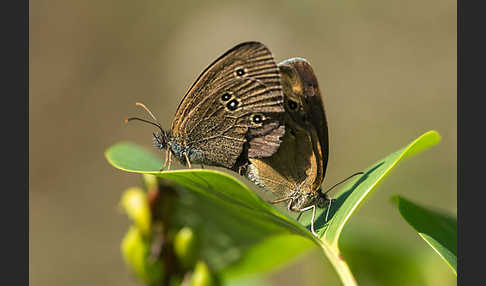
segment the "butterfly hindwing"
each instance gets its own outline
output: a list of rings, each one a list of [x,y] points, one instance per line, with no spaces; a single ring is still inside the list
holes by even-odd
[[[304,59],[298,58],[290,59],[290,63],[299,75],[301,79],[304,91],[303,93],[308,116],[306,118],[308,122],[313,128],[314,132],[316,132],[319,139],[319,144],[318,148],[322,151],[322,167],[321,169],[322,173],[321,175],[323,179],[327,168],[327,164],[329,155],[329,148],[328,129],[324,105],[317,79],[311,65]]]
[[[272,191],[277,198],[293,198],[296,209],[315,204],[324,177],[328,153],[327,125],[317,80],[311,67],[305,59],[293,58],[279,64],[284,95],[284,105],[286,110],[285,119],[286,130],[278,151],[269,158],[257,158],[251,159],[246,174],[249,179],[268,190]]]

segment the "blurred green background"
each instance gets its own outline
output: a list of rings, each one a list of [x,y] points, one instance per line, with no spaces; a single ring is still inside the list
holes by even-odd
[[[395,193],[421,204],[456,214],[457,192],[456,114],[457,62],[457,1],[386,1],[382,0],[360,1],[140,1],[88,0],[82,1],[30,0],[30,147],[30,228],[30,285],[141,285],[127,270],[120,255],[120,242],[130,223],[118,206],[122,190],[142,183],[139,176],[124,173],[110,166],[102,155],[106,148],[120,140],[128,140],[150,148],[152,127],[139,124],[125,125],[123,120],[129,116],[144,114],[134,104],[138,100],[150,107],[165,127],[169,127],[180,100],[200,72],[219,55],[239,42],[255,40],[265,43],[273,53],[277,62],[296,56],[307,58],[314,68],[323,94],[330,134],[330,156],[324,188],[394,152],[429,129],[437,129],[444,139],[438,146],[402,164],[358,211],[344,230],[341,248],[360,285],[455,285],[455,278],[440,259],[401,218],[389,199]],[[272,285],[322,285],[326,282],[319,256],[312,253],[267,277]]]

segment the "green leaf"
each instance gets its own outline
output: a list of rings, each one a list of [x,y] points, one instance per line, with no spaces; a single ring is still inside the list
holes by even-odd
[[[333,202],[330,213],[331,218],[328,223],[326,228],[322,228],[320,232],[323,236],[321,237],[332,247],[337,250],[339,238],[343,228],[346,223],[359,206],[364,200],[392,170],[400,161],[424,150],[436,144],[440,141],[440,135],[435,131],[429,131],[415,140],[407,146],[396,152],[391,154],[373,165],[364,171],[364,175],[349,182],[342,188],[344,190],[338,198]]]
[[[278,236],[273,236],[248,249],[246,255],[237,262],[226,269],[223,274],[224,276],[233,277],[237,277],[247,275],[257,274],[263,271],[267,271],[274,270],[278,267],[283,267],[282,261],[288,261],[305,252],[315,246],[310,240],[298,235],[280,235]],[[261,259],[261,257],[266,257],[266,259]],[[285,252],[281,250],[285,248]]]
[[[215,170],[202,169],[190,169],[158,172],[163,162],[144,149],[129,143],[119,143],[106,150],[105,156],[114,167],[130,172],[150,174],[169,180],[183,186],[179,190],[181,197],[176,208],[180,210],[176,216],[180,224],[201,230],[203,259],[207,260],[212,270],[216,270],[225,279],[231,279],[236,276],[261,273],[287,262],[312,249],[319,247],[331,262],[344,285],[356,285],[354,278],[340,254],[337,243],[343,227],[364,199],[383,179],[400,160],[417,153],[439,142],[440,137],[436,131],[430,131],[421,136],[406,147],[392,154],[366,170],[365,174],[352,180],[341,189],[345,190],[332,204],[329,221],[324,223],[324,209],[319,211],[315,230],[320,234],[321,240],[315,237],[302,225],[264,201],[246,186],[231,176]],[[303,216],[304,225],[309,225],[310,213]]]
[[[128,172],[145,173],[158,173],[164,163],[159,159],[145,149],[138,146],[134,144],[126,142],[121,142],[111,147],[105,152],[105,156],[110,164],[117,168]]]
[[[421,206],[399,196],[394,196],[393,198],[401,215],[404,219],[435,251],[451,268],[457,276],[457,219],[441,212],[430,210],[422,206]]]
[[[374,223],[364,223],[347,230],[340,240],[340,246],[342,254],[345,258],[349,265],[351,270],[361,285],[387,286],[410,285],[451,285],[450,281],[456,281],[455,277],[449,273],[444,273],[437,269],[437,263],[433,264],[428,262],[430,255],[426,255],[421,248],[417,248],[415,244],[407,240],[403,240],[399,232],[391,232],[386,228],[377,228]],[[428,279],[433,279],[435,283],[428,283]]]
[[[268,253],[260,251],[257,245],[264,245],[269,241],[277,241],[282,245],[293,245],[279,252],[267,266],[276,266],[309,249],[318,245],[319,241],[305,228],[286,215],[281,213],[258,196],[235,178],[219,171],[207,169],[190,169],[158,172],[163,161],[155,159],[153,154],[136,145],[128,143],[119,143],[108,149],[106,155],[109,162],[116,167],[123,170],[137,173],[152,174],[161,178],[168,179],[183,186],[178,189],[181,198],[176,209],[184,211],[174,214],[182,225],[187,225],[196,229],[200,229],[203,242],[202,250],[207,258],[211,268],[223,273],[223,277],[229,279],[242,273],[235,267],[228,267],[233,263],[241,259],[239,266],[252,273],[260,272],[261,263],[256,264],[251,261],[263,261]],[[304,237],[306,242],[296,244],[297,240],[302,241]],[[228,268],[228,275],[224,270]]]

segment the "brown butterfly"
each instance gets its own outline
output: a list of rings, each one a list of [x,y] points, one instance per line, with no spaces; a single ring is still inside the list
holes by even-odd
[[[326,215],[326,222],[332,200],[321,189],[321,185],[325,176],[328,158],[328,133],[326,117],[318,83],[312,68],[306,60],[301,58],[293,58],[282,62],[278,65],[281,73],[285,104],[286,114],[285,118],[286,132],[279,149],[274,155],[268,158],[249,158],[250,164],[245,168],[247,177],[256,184],[270,191],[280,198],[270,203],[288,202],[287,208],[292,211],[300,212],[299,216],[305,211],[313,209],[311,224],[311,232],[317,236],[314,230],[314,220],[317,207],[323,208],[328,201],[328,207]]]
[[[166,148],[166,161],[163,165],[170,169],[171,158],[173,154],[182,164],[190,166],[194,163],[224,167],[238,172],[243,165],[247,164],[248,158],[262,158],[269,157],[277,151],[281,142],[279,138],[284,135],[285,131],[283,120],[284,109],[283,104],[283,95],[279,70],[269,49],[260,42],[244,42],[230,49],[207,67],[188,90],[178,107],[170,130],[165,131],[150,111],[142,103],[136,103],[147,110],[155,122],[134,117],[126,120],[138,120],[155,125],[161,130],[160,134],[153,133],[155,146],[161,150]]]

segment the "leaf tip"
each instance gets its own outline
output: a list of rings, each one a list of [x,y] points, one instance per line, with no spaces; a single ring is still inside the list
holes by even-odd
[[[433,145],[437,144],[441,141],[442,137],[438,131],[434,130],[431,130],[427,132],[423,135],[429,137],[429,139],[432,144]]]

